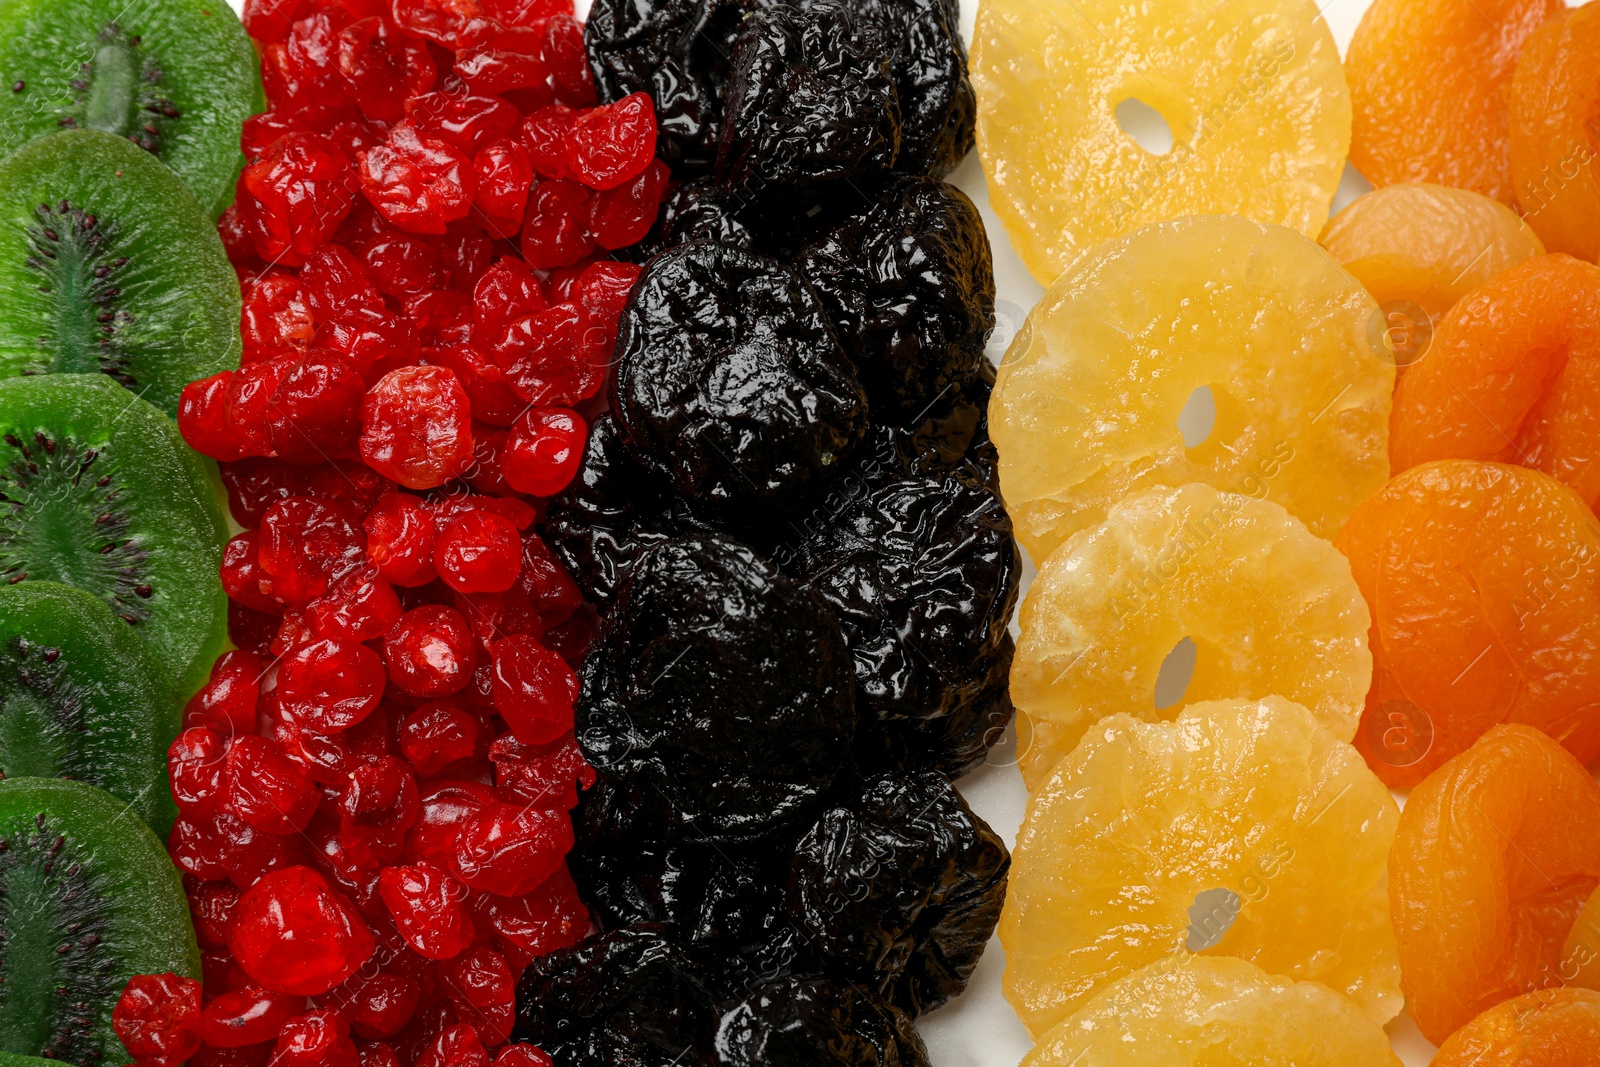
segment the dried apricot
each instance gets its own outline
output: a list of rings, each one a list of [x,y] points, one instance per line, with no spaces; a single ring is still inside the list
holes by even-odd
[[[1094,249],[1064,273],[1033,312],[1004,358],[990,408],[990,429],[1001,459],[1001,485],[1020,542],[1040,561],[1075,532],[1099,523],[1113,503],[1138,488],[1198,482],[1279,502],[1319,536],[1332,537],[1358,503],[1381,485],[1389,472],[1385,438],[1395,370],[1370,337],[1379,312],[1373,299],[1314,242],[1288,229],[1219,215],[1152,225]],[[1195,391],[1210,388],[1216,413],[1208,437],[1188,448],[1178,420]]]
[[[1594,1067],[1600,1044],[1600,994],[1586,989],[1555,988],[1530,993],[1491,1008],[1451,1036],[1439,1050],[1429,1067]]]
[[[1592,508],[1600,499],[1600,267],[1558,253],[1525,261],[1465,297],[1438,325],[1427,356],[1406,372],[1397,388],[1391,418],[1390,458],[1396,472],[1438,458],[1490,460],[1536,468],[1573,488]]]
[[[1034,786],[1097,720],[1120,711],[1145,720],[1173,719],[1186,702],[1279,695],[1301,703],[1342,741],[1352,738],[1370,680],[1371,658],[1364,639],[1371,619],[1344,557],[1277,505],[1195,483],[1176,489],[1149,489],[1118,502],[1101,526],[1079,533],[1042,563],[1021,607],[1019,640],[1011,674],[1012,701],[1036,726],[1046,721],[1060,728],[1036,734],[1020,758],[1025,781]],[[1186,636],[1196,644],[1195,668],[1182,702],[1163,710],[1155,707],[1156,682],[1165,658]]]
[[[1581,907],[1563,946],[1558,976],[1565,984],[1600,991],[1600,888],[1597,889]]]
[[[1375,190],[1355,200],[1329,222],[1318,241],[1363,285],[1385,310],[1408,303],[1427,313],[1434,326],[1459,299],[1517,263],[1545,252],[1537,234],[1513,211],[1501,202],[1470,191],[1422,183],[1402,183]]]
[[[1291,227],[1310,237],[1320,231],[1342,171],[1350,134],[1350,100],[1333,37],[1312,0],[1228,0],[1202,5],[1173,0],[984,0],[978,11],[972,54],[972,78],[978,90],[977,144],[987,173],[992,204],[1032,274],[1046,286],[1084,250],[1146,224],[1193,215],[1234,214]],[[1116,108],[1134,98],[1160,113],[1175,137],[1172,151],[1157,155],[1138,145],[1118,123]]]
[[[1565,252],[1593,262],[1600,254],[1600,182],[1591,165],[1600,153],[1600,132],[1595,125],[1600,106],[1600,84],[1595,75],[1600,65],[1600,9],[1588,4],[1549,20],[1526,41],[1510,88],[1510,164],[1516,198],[1528,221],[1551,251]]]
[[[1024,1061],[1022,1067],[1293,1067],[1400,1067],[1382,1027],[1365,1016],[1346,998],[1321,985],[1280,979],[1243,960],[1182,954],[1154,964],[1111,985],[1048,1033]]]
[[[1146,723],[1124,714],[1105,720],[1066,758],[1029,802],[1013,854],[1010,888],[999,929],[1007,958],[1003,992],[1031,1033],[1042,1036],[1115,981],[1172,955],[1196,951],[1248,960],[1272,975],[1321,983],[1350,997],[1364,1014],[1382,1024],[1400,1012],[1399,965],[1389,919],[1386,858],[1400,814],[1392,797],[1351,747],[1323,729],[1308,710],[1280,697],[1254,701],[1216,701],[1190,706],[1172,723]]]
[[[1366,11],[1349,46],[1345,64],[1354,110],[1350,160],[1375,187],[1408,181],[1427,182],[1467,189],[1510,203],[1512,199],[1507,95],[1521,45],[1545,20],[1563,9],[1562,0],[1377,0]]]
[[[1389,863],[1389,895],[1408,1009],[1423,1035],[1438,1044],[1483,1011],[1512,997],[1558,984],[1563,944],[1582,904],[1600,883],[1600,786],[1571,754],[1538,730],[1521,724],[1493,727],[1469,750],[1454,757],[1412,791],[1401,817]]]

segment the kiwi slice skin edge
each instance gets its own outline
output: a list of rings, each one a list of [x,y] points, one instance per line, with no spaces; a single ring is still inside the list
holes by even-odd
[[[111,1014],[122,988],[131,975],[168,972],[199,978],[200,960],[181,879],[161,843],[125,803],[87,784],[56,779],[18,778],[0,781],[0,920],[4,982],[0,982],[0,1050],[19,1056],[39,1056],[84,1067],[112,1067],[132,1060],[113,1031]]]

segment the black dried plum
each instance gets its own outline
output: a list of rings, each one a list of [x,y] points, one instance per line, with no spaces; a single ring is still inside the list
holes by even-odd
[[[989,661],[987,673],[975,697],[957,714],[933,724],[938,729],[922,741],[927,765],[954,779],[972,771],[988,760],[991,751],[1004,741],[1015,717],[1015,708],[1009,695],[1009,678],[1015,650],[1012,638],[1007,634]]]
[[[625,576],[587,659],[577,709],[578,738],[592,764],[634,791],[653,790],[683,821],[711,841],[757,836],[780,821],[797,819],[818,806],[837,775],[856,729],[851,661],[838,622],[814,591],[788,578],[748,548],[724,536],[696,535],[671,539],[646,550]]]
[[[614,102],[634,92],[649,92],[656,104],[659,152],[680,176],[709,172],[715,162],[722,115],[722,95],[733,41],[751,5],[745,0],[595,0],[585,25],[585,41],[598,90],[604,102]]]
[[[1004,842],[972,811],[943,775],[925,771],[882,775],[866,780],[858,795],[825,811],[799,844],[790,869],[789,914],[799,931],[794,942],[797,972],[809,961],[824,973],[879,991],[913,1017],[943,1004],[963,991],[1000,916],[1010,862]]]
[[[757,988],[722,1017],[714,1042],[719,1063],[725,1067],[818,1067],[829,1063],[846,1067],[927,1067],[927,1049],[907,1015],[881,999],[850,984],[817,977],[784,977]]]
[[[819,193],[845,180],[868,179],[891,170],[897,161],[901,136],[900,106],[887,43],[878,22],[839,2],[823,0],[802,6],[781,5],[765,8],[748,17],[735,41],[725,93],[723,122],[716,172],[723,185],[741,195],[775,201],[799,194]]]
[[[707,178],[679,186],[663,203],[660,218],[662,248],[669,248],[694,241],[707,241],[752,250],[756,249],[756,240],[744,216],[743,206],[730,198]]]
[[[978,377],[986,342],[995,321],[995,285],[990,247],[981,216],[966,195],[952,185],[929,179],[904,179],[887,185],[874,204],[829,226],[801,251],[796,263],[821,295],[830,317],[867,390],[876,420],[887,421],[919,416],[936,399]]]
[[[813,289],[798,273],[772,259],[727,246],[696,241],[654,258],[631,294],[622,316],[611,399],[624,444],[647,468],[668,479],[676,493],[713,512],[793,510],[849,455],[867,431],[866,397]]]
[[[535,1044],[562,1067],[700,1067],[714,1063],[710,1056],[715,1018],[713,993],[708,988],[704,965],[657,928],[643,927],[613,931],[531,961],[516,985],[516,1021],[511,1040]]]

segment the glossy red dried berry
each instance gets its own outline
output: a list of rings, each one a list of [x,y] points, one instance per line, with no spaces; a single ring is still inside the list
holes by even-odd
[[[587,343],[587,333],[594,328],[583,311],[572,304],[562,303],[516,321],[506,329],[496,350],[497,358],[505,369],[506,380],[523,400],[537,408],[562,406],[569,407],[596,394],[604,381],[606,369],[605,358]]]
[[[524,745],[511,734],[498,739],[489,748],[489,757],[494,764],[497,789],[504,800],[571,811],[577,805],[579,787],[588,788],[596,779],[596,773],[584,757],[573,736],[569,734],[542,746]]]
[[[513,322],[546,309],[548,305],[538,278],[522,260],[504,256],[482,275],[473,291],[474,335],[488,342],[500,338]]]
[[[537,1047],[526,1043],[510,1044],[500,1050],[493,1060],[492,1067],[553,1067],[553,1060]]]
[[[571,482],[581,461],[587,437],[587,426],[576,412],[563,408],[529,409],[514,425],[501,458],[501,470],[508,484],[519,492],[544,497],[552,496],[564,490]]]
[[[427,863],[440,870],[453,870],[461,824],[484,805],[495,800],[494,790],[478,782],[458,781],[433,782],[421,795],[421,812],[407,839],[407,856],[414,861]]]
[[[256,982],[278,992],[312,996],[320,995],[347,980],[371,955],[375,944],[370,932],[347,900],[333,890],[321,874],[300,865],[268,873],[245,892],[236,908],[232,946],[239,963]]]
[[[359,508],[345,501],[322,500],[296,496],[274,503],[263,516],[259,534],[259,566],[271,578],[273,594],[285,604],[300,605],[327,593],[332,581],[362,565],[364,540]]]
[[[390,1046],[381,1042],[369,1041],[359,1047],[360,1059],[360,1067],[403,1067],[403,1063],[398,1053]],[[361,1026],[352,1018],[352,1028],[365,1037]]]
[[[495,246],[490,237],[471,219],[463,219],[451,223],[438,241],[441,259],[449,273],[449,287],[469,293],[484,271],[488,269],[495,256]]]
[[[197,980],[168,972],[154,975],[135,975],[126,984],[112,1012],[113,1030],[130,1053],[137,1058],[178,1063],[194,1053],[200,1046],[199,1024],[201,1009],[201,985]]]
[[[517,394],[509,383],[504,371],[490,358],[470,345],[460,344],[438,349],[431,358],[440,366],[450,369],[470,399],[473,420],[485,424],[503,427],[511,425],[527,405]]]
[[[367,197],[392,224],[415,233],[444,234],[448,222],[464,217],[470,209],[475,182],[470,157],[443,140],[422,137],[412,125],[403,121],[392,128],[385,143],[360,154],[357,176]]]
[[[431,1042],[417,1059],[417,1067],[490,1067],[490,1060],[482,1040],[472,1026],[465,1024],[457,1024],[446,1029]]]
[[[588,224],[589,235],[599,247],[608,250],[620,249],[637,243],[647,235],[655,222],[670,179],[670,172],[665,162],[653,159],[640,175],[613,189],[597,193],[593,201]]]
[[[520,247],[524,258],[530,267],[545,271],[576,263],[591,253],[595,246],[588,230],[593,192],[577,182],[561,179],[539,179],[531,185],[521,235]]]
[[[520,138],[502,137],[479,148],[474,158],[476,181],[475,202],[496,237],[513,238],[520,230],[534,173],[527,149]]]
[[[246,824],[269,834],[284,835],[298,832],[308,824],[321,798],[311,780],[287,756],[278,742],[264,736],[248,734],[234,739],[227,752],[225,779],[227,809]]]
[[[566,621],[585,603],[582,593],[562,564],[555,558],[548,545],[537,534],[528,534],[523,540],[523,564],[518,586],[547,626],[554,626]]]
[[[503,478],[500,461],[509,432],[501,427],[479,423],[474,426],[475,449],[473,466],[463,477],[474,490],[481,493],[509,497],[515,492]]]
[[[382,229],[365,240],[359,250],[363,261],[375,285],[386,294],[401,299],[435,289],[444,282],[445,271],[437,249],[424,237],[407,233],[384,223]]]
[[[578,678],[560,656],[542,646],[532,635],[515,634],[499,640],[491,648],[493,672],[493,693],[495,706],[519,741],[529,745],[541,745],[560,737],[572,728],[574,703],[578,690]]]
[[[205,950],[226,950],[231,932],[233,912],[242,891],[226,881],[211,881],[191,885],[187,891],[198,944]]]
[[[267,511],[275,504],[290,497],[311,495],[311,473],[304,468],[268,457],[252,457],[241,461],[225,464],[221,470],[222,481],[228,493],[230,510],[235,520],[246,529],[254,529],[259,526]]]
[[[593,189],[602,190],[613,189],[640,175],[654,158],[657,135],[653,101],[647,94],[638,91],[623,98],[615,103],[587,110],[576,117],[567,140],[572,177]]]
[[[469,340],[472,317],[472,303],[467,295],[446,290],[436,290],[406,298],[403,302],[405,313],[414,323],[424,346],[431,348],[465,343]]]
[[[406,117],[420,137],[444,142],[472,155],[486,144],[503,136],[518,126],[520,118],[516,108],[500,97],[456,92],[436,91],[415,96],[405,102]]]
[[[275,388],[267,408],[266,423],[273,452],[285,461],[306,466],[324,463],[351,455],[360,426],[360,413],[366,390],[362,377],[350,363],[336,356],[313,352],[294,366]]]
[[[282,1029],[266,1067],[360,1067],[359,1054],[351,1038],[349,1025],[343,1017],[333,1010],[319,1010],[306,1013],[288,1021]]]
[[[385,682],[383,663],[378,654],[361,644],[323,638],[300,647],[284,659],[279,669],[277,694],[283,714],[316,730],[331,732],[346,730],[360,722],[379,705]]]
[[[384,313],[385,307],[382,296],[368,275],[362,262],[348,249],[336,244],[326,244],[307,257],[306,263],[299,276],[302,289],[313,316],[318,323],[343,321],[362,322],[367,315]]]
[[[271,580],[259,566],[259,534],[253,530],[234,536],[225,547],[220,568],[221,585],[231,600],[260,612],[275,615],[282,613],[283,607],[270,596]]]
[[[482,944],[468,948],[439,967],[446,992],[464,1020],[492,1045],[497,1046],[507,1042],[514,1020],[515,979],[504,957]]]
[[[464,905],[466,890],[453,876],[428,864],[384,868],[379,877],[379,892],[399,931],[414,951],[428,959],[443,960],[456,956],[472,942],[475,932],[471,919]]]
[[[338,61],[339,70],[349,82],[357,105],[368,118],[388,122],[398,121],[404,113],[406,99],[431,89],[437,77],[437,70],[425,43],[391,29],[386,20],[380,17],[367,17],[345,27],[339,34]]]
[[[256,724],[260,682],[265,666],[257,656],[247,651],[233,649],[220,657],[213,665],[208,681],[187,704],[184,717],[186,726],[206,726],[218,732],[224,741],[239,733],[253,732]]]
[[[219,1048],[234,1048],[274,1041],[286,1023],[304,1010],[304,998],[276,992],[251,983],[241,989],[215,996],[206,1005],[201,1018],[201,1035],[207,1045]]]
[[[256,40],[263,43],[281,42],[287,37],[291,25],[300,15],[301,9],[306,6],[307,0],[246,0],[243,9],[242,19],[249,35]]]
[[[278,138],[261,158],[245,167],[238,185],[239,219],[263,260],[297,266],[303,258],[330,239],[350,210],[357,189],[356,178],[345,155],[333,142],[317,134],[296,132]]]
[[[180,393],[177,423],[184,440],[197,451],[213,459],[226,462],[240,459],[246,454],[244,446],[231,427],[227,415],[227,402],[234,371],[223,371],[209,377],[188,383]]]
[[[458,35],[468,21],[481,15],[483,10],[477,0],[392,0],[392,17],[397,24],[409,33],[424,37],[452,49],[456,47]]]
[[[485,755],[487,751],[487,732],[479,718],[456,704],[448,702],[430,702],[412,711],[401,723],[399,738],[399,750],[424,778],[435,777],[456,765]]]
[[[168,764],[171,792],[178,809],[188,815],[203,816],[210,814],[224,798],[225,740],[212,730],[204,727],[191,727],[175,738],[168,751]]]
[[[562,866],[573,844],[571,822],[567,812],[508,804],[496,800],[485,804],[462,821],[457,842],[454,866],[462,881],[470,887],[503,896],[516,896],[531,891]]]
[[[367,552],[383,578],[395,584],[408,587],[424,585],[436,578],[433,562],[436,531],[432,513],[415,496],[396,492],[383,496],[365,518],[363,526],[367,535]]]
[[[514,91],[536,94],[543,103],[553,99],[549,68],[543,57],[546,35],[537,27],[508,27],[491,18],[479,18],[464,24],[454,60],[454,71],[473,92],[496,95]]]
[[[432,489],[460,475],[471,465],[473,454],[470,402],[451,370],[439,367],[409,367],[390,372],[369,391],[363,410],[363,430],[360,442],[361,456],[370,466],[395,482],[413,489]]]
[[[296,121],[309,128],[324,130],[339,120],[340,114],[354,106],[349,84],[337,70],[338,30],[345,20],[341,17],[337,24],[332,12],[314,12],[292,24],[288,36],[282,44],[270,45],[263,50],[261,72],[263,89],[274,111],[295,116]]]
[[[329,995],[349,1022],[355,1034],[366,1040],[391,1037],[399,1033],[412,1018],[421,999],[421,987],[416,980],[401,974],[380,971],[372,974],[359,973]],[[363,1047],[362,1067],[372,1067]],[[395,1056],[393,1050],[388,1050],[389,1056]],[[392,1067],[400,1067],[397,1059]]]
[[[364,565],[332,582],[328,594],[308,602],[305,611],[305,620],[312,636],[350,643],[361,643],[381,637],[389,631],[402,614],[400,602],[389,583],[380,577],[375,566]]]
[[[245,290],[241,316],[241,334],[244,347],[243,363],[282,358],[287,347],[302,350],[309,344],[314,332],[314,322],[298,276],[273,268],[257,278]]]
[[[414,774],[405,762],[391,755],[383,755],[357,766],[350,774],[348,783],[338,797],[337,803],[342,829],[363,827],[403,835],[416,821],[420,812],[420,798]]]
[[[539,54],[548,72],[548,84],[554,102],[575,108],[593,107],[598,101],[583,37],[583,25],[570,16],[558,15],[543,20],[536,29],[541,35]]]
[[[560,868],[531,892],[516,897],[476,894],[474,900],[474,917],[480,928],[493,933],[496,943],[514,966],[525,966],[528,959],[550,953],[582,941],[588,932],[591,918],[567,869]]]
[[[436,605],[423,605],[404,614],[385,638],[384,655],[390,680],[403,692],[416,697],[440,697],[456,693],[469,682],[475,665],[475,642],[467,620],[452,608]]]
[[[521,536],[516,526],[503,516],[491,511],[473,509],[451,520],[441,529],[435,551],[435,566],[441,578],[454,589],[462,593],[501,592],[515,584],[521,565]]]
[[[224,409],[228,426],[241,452],[248,456],[268,456],[272,454],[270,430],[267,420],[272,396],[281,382],[298,362],[298,354],[291,353],[287,357],[245,365],[235,372],[230,380]]]
[[[529,158],[534,170],[544,178],[563,179],[572,178],[572,160],[568,143],[578,117],[578,112],[568,107],[553,104],[533,110],[523,121],[523,137],[528,146]]]

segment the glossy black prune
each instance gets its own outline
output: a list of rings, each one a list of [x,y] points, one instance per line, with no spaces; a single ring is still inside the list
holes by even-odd
[[[990,246],[981,216],[966,195],[952,185],[929,179],[902,179],[886,186],[872,205],[829,225],[802,249],[795,263],[817,289],[843,345],[853,360],[879,421],[915,419],[935,401],[978,377],[987,338],[995,323],[995,286]]]
[[[678,175],[687,176],[709,172],[714,164],[721,125],[723,88],[733,41],[751,4],[745,0],[595,0],[585,25],[585,41],[598,90],[604,102],[614,102],[634,92],[647,92],[655,101],[658,126],[658,151]]]
[[[820,0],[800,6],[780,5],[763,8],[747,18],[734,44],[724,98],[724,115],[716,172],[722,185],[742,196],[777,202],[797,194],[817,194],[848,180],[868,179],[892,170],[898,158],[901,135],[900,108],[888,43],[879,22],[836,0]]]
[[[934,1009],[962,992],[997,924],[1004,898],[1010,861],[1004,842],[970,809],[946,778],[934,771],[880,775],[866,780],[858,793],[824,812],[797,846],[790,873],[788,914],[800,931],[793,942],[798,973],[810,962],[823,972],[879,992],[911,1016]]]
[[[723,536],[695,535],[670,539],[645,551],[624,577],[587,658],[577,710],[577,738],[593,765],[634,792],[653,792],[688,826],[710,841],[757,837],[778,822],[799,819],[818,806],[837,775],[856,729],[852,668],[839,623],[814,591],[788,578],[746,546]]]
[[[853,985],[819,977],[783,977],[756,988],[722,1017],[714,1042],[719,1063],[726,1067],[928,1067],[927,1049],[908,1017],[889,1003]]]
[[[866,397],[812,287],[796,272],[776,261],[741,249],[695,241],[653,259],[629,297],[621,319],[610,403],[627,449],[699,510],[726,513],[794,510],[842,463],[866,433]]]

